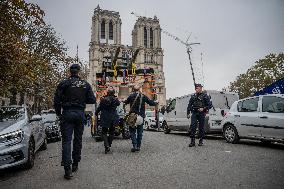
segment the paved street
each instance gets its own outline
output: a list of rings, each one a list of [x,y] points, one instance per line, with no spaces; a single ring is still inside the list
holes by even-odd
[[[95,142],[86,128],[84,136],[83,151],[83,155],[79,170],[74,176],[73,180],[68,181],[63,178],[64,171],[60,164],[61,142],[49,144],[48,150],[37,153],[35,165],[33,169],[25,171],[16,169],[7,170],[0,173],[0,189],[10,188],[12,189],[25,188],[90,188],[94,189],[109,188],[119,188],[123,189],[128,188],[161,188],[165,189],[182,188],[263,188],[284,189],[284,147],[281,145],[263,145],[257,142],[253,142],[247,141],[237,145],[228,144],[220,138],[211,137],[205,141],[207,146],[191,148],[187,147],[189,140],[188,136],[184,134],[172,134],[166,135],[161,132],[144,131],[144,141],[142,150],[138,153],[130,153],[130,140],[116,139],[113,144],[112,153],[105,156],[103,142]]]

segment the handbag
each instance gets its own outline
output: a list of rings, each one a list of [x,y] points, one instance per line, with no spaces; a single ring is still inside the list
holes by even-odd
[[[141,118],[142,118],[142,123],[140,124],[139,125],[143,124],[143,118],[141,116],[133,112],[132,113],[128,113],[130,114],[126,116],[126,124],[130,127],[135,129],[136,128],[137,128],[138,123],[140,123],[141,122]],[[134,105],[138,98],[138,96],[141,96],[140,98],[139,111],[140,111],[142,103],[142,99],[142,95],[138,94],[135,99],[131,107],[129,112],[131,112],[134,106]]]

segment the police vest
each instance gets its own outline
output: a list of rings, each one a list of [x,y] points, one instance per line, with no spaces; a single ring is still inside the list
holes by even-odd
[[[87,82],[78,78],[72,77],[67,80],[67,84],[68,83],[63,93],[63,107],[72,107],[76,108],[77,107],[81,108],[85,108],[86,95],[87,89]]]
[[[199,94],[195,94],[192,96],[193,100],[193,109],[204,108],[205,106],[205,94],[203,93]]]

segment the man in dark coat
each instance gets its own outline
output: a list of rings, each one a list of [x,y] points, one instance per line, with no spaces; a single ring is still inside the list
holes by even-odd
[[[84,109],[85,111],[86,104],[94,104],[96,101],[94,94],[89,83],[79,77],[80,67],[78,64],[73,64],[70,68],[71,77],[60,82],[57,88],[54,98],[54,106],[56,113],[60,120],[60,127],[62,135],[62,165],[64,166],[65,172],[64,178],[68,179],[72,179],[72,172],[78,171],[78,164],[81,160],[82,138],[84,128],[85,116]],[[72,156],[71,160],[71,146],[73,131],[74,133],[73,147]],[[72,169],[70,168],[72,163]]]
[[[124,105],[130,104],[130,108],[131,106],[132,108],[129,113],[135,113],[143,118],[143,123],[135,128],[129,127],[130,134],[132,141],[133,149],[132,147],[131,152],[140,151],[141,143],[142,139],[143,129],[145,114],[145,103],[149,104],[150,106],[154,106],[158,104],[158,103],[154,101],[149,99],[147,96],[143,95],[140,91],[140,85],[139,87],[138,85],[134,87],[134,93],[133,93],[128,97],[124,103],[126,104]]]
[[[205,135],[204,127],[205,121],[205,117],[207,110],[208,112],[211,107],[212,109],[212,104],[207,94],[202,92],[202,86],[201,84],[197,84],[196,83],[195,88],[196,93],[191,96],[187,109],[187,114],[189,118],[190,116],[190,112],[192,112],[191,119],[191,142],[188,147],[192,147],[195,146],[195,135],[198,122],[199,124],[199,144],[197,145],[202,146],[203,144],[203,139]]]
[[[107,95],[102,98],[100,103],[95,113],[97,117],[100,111],[101,112],[100,121],[102,129],[102,137],[104,141],[105,151],[107,154],[110,150],[114,136],[115,126],[118,125],[119,119],[116,109],[120,104],[119,100],[117,99],[115,95],[115,91],[113,88],[109,88],[107,92]],[[109,135],[109,136],[106,135],[110,134]]]

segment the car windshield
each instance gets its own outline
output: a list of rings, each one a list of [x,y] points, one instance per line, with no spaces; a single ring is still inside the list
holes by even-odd
[[[214,108],[227,109],[229,109],[233,103],[234,102],[239,99],[237,95],[229,94],[212,94],[210,95],[212,103],[212,104]]]
[[[16,121],[24,119],[25,113],[25,109],[22,107],[0,107],[0,122],[12,121]]]
[[[56,114],[54,113],[44,113],[46,114],[42,114],[43,123],[51,123],[56,121]]]
[[[146,114],[147,117],[155,117],[155,112],[153,111],[147,111]]]

